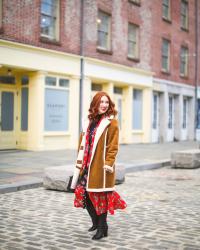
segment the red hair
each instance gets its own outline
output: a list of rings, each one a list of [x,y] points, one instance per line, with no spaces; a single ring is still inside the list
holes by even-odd
[[[109,107],[105,114],[105,115],[109,116],[112,115],[116,116],[117,112],[117,110],[115,110],[115,106],[114,101],[113,103],[110,97],[106,92],[100,91],[101,92],[97,92],[97,93],[93,98],[90,104],[88,119],[89,117],[89,120],[93,120],[97,117],[98,113],[99,106],[100,106],[101,99],[104,95],[105,96],[108,98],[109,102]]]

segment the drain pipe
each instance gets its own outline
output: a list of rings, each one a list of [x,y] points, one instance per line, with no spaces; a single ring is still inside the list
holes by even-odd
[[[80,15],[80,80],[79,97],[79,135],[82,129],[82,125],[83,109],[83,94],[84,76],[84,56],[83,47],[84,39],[83,41],[84,27],[84,0],[81,0]]]
[[[199,53],[199,24],[198,15],[199,9],[198,0],[195,0],[195,117],[194,130],[195,134],[194,138],[197,139],[196,132],[197,128],[198,110],[198,82],[199,80],[198,75],[199,63],[199,59],[198,57],[200,56]]]

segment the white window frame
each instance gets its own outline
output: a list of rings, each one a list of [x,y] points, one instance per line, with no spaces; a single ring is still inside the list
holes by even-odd
[[[189,26],[189,11],[188,0],[181,0],[180,15],[181,28],[185,30],[188,30]]]
[[[189,51],[188,47],[184,46],[181,46],[180,53],[180,76],[185,77],[189,76],[188,75],[188,71],[189,59],[188,61],[189,57]],[[182,73],[182,66],[183,68],[184,71]]]
[[[173,108],[174,102],[173,98],[174,99],[172,95],[169,95],[168,100],[169,100],[168,105],[168,113],[169,111],[168,116],[168,129],[173,129],[173,114],[174,116],[173,112]]]
[[[187,98],[183,98],[183,120],[182,127],[183,129],[187,129],[187,119],[188,105],[188,99]]]
[[[133,111],[132,120],[132,130],[136,130],[140,131],[143,130],[143,90],[141,89],[133,89],[133,98],[132,102],[133,102],[132,108],[133,106],[132,113]],[[140,98],[140,100],[138,99],[136,98]],[[138,119],[139,116],[139,121]],[[137,93],[139,94],[136,94]]]
[[[139,59],[139,26],[132,23],[128,23],[128,57],[131,58],[135,59]],[[130,52],[133,50],[133,53]]]
[[[41,0],[41,22],[40,20],[41,34],[40,32],[41,37],[46,38],[51,40],[55,40],[58,41],[59,39],[59,35],[60,17],[60,0],[50,0],[54,2],[53,4],[55,9],[55,13],[51,15],[48,13],[43,12],[42,7],[46,0]],[[42,32],[42,22],[45,17],[51,19],[51,21],[53,20],[54,25],[50,26],[49,24],[49,29],[52,28],[52,34],[46,34]]]
[[[98,37],[97,43],[97,47],[98,49],[110,51],[111,49],[111,15],[101,10],[98,10],[97,28],[97,39]],[[100,37],[102,33],[105,37],[105,44],[102,45],[100,41]],[[107,18],[107,25],[103,26],[103,22],[105,19],[103,18]]]
[[[162,67],[162,71],[165,72],[169,72],[170,70],[170,40],[163,38],[162,41],[162,48],[161,53],[162,55],[161,54],[162,61],[161,59]],[[164,60],[167,60],[167,68],[165,68],[163,67],[164,63]],[[165,43],[164,45],[165,42],[167,46],[167,54],[164,50]]]
[[[45,78],[46,80],[46,77],[51,77],[56,79],[56,83],[55,86],[47,85],[44,81],[45,89],[45,90],[48,89],[63,90],[68,92],[68,103],[70,106],[70,80],[66,77],[58,76],[60,77],[53,75],[46,75]],[[68,129],[65,131],[46,131],[44,127],[44,135],[69,135],[70,127],[70,123],[69,125],[70,119],[70,110],[68,107],[68,115],[67,119],[68,125]],[[68,86],[66,87],[59,86],[59,80],[62,79],[69,81],[68,82]],[[45,119],[44,121],[44,125],[45,127]],[[44,102],[45,104],[45,99]],[[45,110],[44,111],[45,113]]]
[[[171,0],[166,0],[162,0],[162,16],[164,20],[171,21]],[[167,9],[167,17],[165,14],[165,9]],[[165,2],[167,1],[167,3]]]

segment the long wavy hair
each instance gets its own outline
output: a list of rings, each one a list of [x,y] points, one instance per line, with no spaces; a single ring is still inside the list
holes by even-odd
[[[97,92],[93,98],[90,104],[88,119],[89,117],[89,120],[95,120],[98,115],[98,110],[100,105],[101,99],[104,95],[105,96],[108,98],[109,102],[109,107],[105,114],[107,116],[113,115],[116,116],[117,114],[117,110],[115,109],[115,105],[112,101],[110,97],[106,92],[100,91],[101,92]]]

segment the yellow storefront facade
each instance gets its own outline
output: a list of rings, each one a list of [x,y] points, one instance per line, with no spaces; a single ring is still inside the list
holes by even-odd
[[[12,149],[37,150],[53,150],[70,148],[72,149],[77,148],[77,144],[79,135],[79,114],[83,114],[82,120],[87,116],[87,111],[92,97],[97,91],[102,90],[106,91],[114,101],[119,112],[118,115],[121,131],[120,136],[120,143],[142,143],[151,141],[152,87],[152,74],[151,72],[90,58],[84,58],[84,71],[81,112],[79,104],[80,90],[80,56],[2,40],[0,40],[0,101],[1,105],[0,114],[0,150]]]

